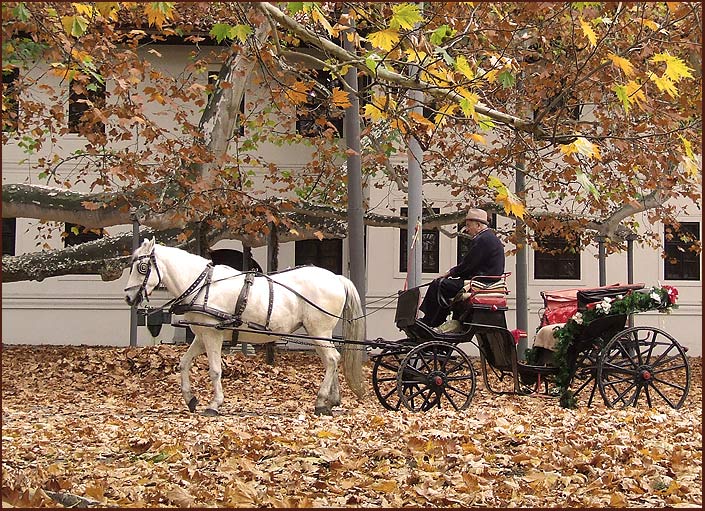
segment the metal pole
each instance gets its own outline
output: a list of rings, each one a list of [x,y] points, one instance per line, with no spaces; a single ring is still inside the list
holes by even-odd
[[[243,244],[242,257],[242,271],[247,273],[250,269],[251,250],[251,246]],[[241,351],[244,355],[249,356],[254,356],[256,353],[253,345],[248,343],[241,343]]]
[[[409,140],[407,153],[408,157],[408,209],[407,232],[407,284],[409,289],[421,285],[422,269],[423,235],[422,213],[423,201],[423,179],[421,169],[421,163],[423,159],[423,151],[417,139],[412,135]],[[414,90],[407,92],[412,105],[412,111],[422,116],[423,112],[422,102],[425,97],[421,91]],[[409,73],[412,78],[416,76],[419,70],[418,66],[409,65]],[[423,12],[423,2],[420,2],[420,11]],[[420,27],[418,23],[416,28]]]
[[[633,234],[628,234],[627,237],[627,283],[631,285],[634,281],[634,272],[633,249],[633,242],[636,236]],[[628,317],[628,326],[630,327],[634,326],[634,321],[633,316],[631,313]]]
[[[138,304],[136,303],[131,306],[130,317],[130,347],[137,347],[137,310]],[[138,248],[140,243],[139,236],[139,221],[135,210],[134,209],[130,211],[130,216],[133,226],[132,248],[133,252]]]
[[[526,244],[525,225],[520,219],[515,219],[515,226],[519,244],[515,257],[516,291],[516,322],[517,328],[528,333],[528,269]],[[525,189],[525,182],[524,163],[522,158],[516,164],[517,169],[515,180],[515,191],[520,197]],[[517,347],[517,351],[521,358],[528,346],[528,336],[520,337]]]
[[[598,262],[599,282],[599,286],[606,286],[606,259],[605,242],[606,238],[603,236],[598,236]]]
[[[278,270],[278,238],[277,225],[273,222],[269,222],[269,232],[267,236],[267,255],[266,272],[269,274]],[[275,361],[274,344],[275,343],[271,342],[265,344],[266,351],[265,360],[268,365],[274,365]]]
[[[347,184],[348,200],[348,250],[349,256],[350,278],[357,288],[362,304],[363,310],[365,310],[366,287],[364,216],[361,167],[360,120],[357,69],[351,65],[345,75],[345,80],[351,91],[349,95],[350,105],[346,110],[344,120],[344,130],[347,149],[347,166],[348,180]],[[356,52],[354,44],[343,33],[343,47],[350,52]]]

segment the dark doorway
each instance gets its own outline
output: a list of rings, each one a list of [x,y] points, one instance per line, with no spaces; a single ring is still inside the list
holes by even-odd
[[[243,255],[242,251],[231,249],[219,249],[217,250],[213,250],[209,252],[210,257],[214,264],[223,264],[240,271],[243,271]],[[262,273],[262,267],[250,256],[249,265],[249,271],[256,271]]]

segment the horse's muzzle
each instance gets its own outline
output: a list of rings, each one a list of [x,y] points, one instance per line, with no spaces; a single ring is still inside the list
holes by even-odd
[[[132,306],[141,302],[142,300],[142,293],[140,289],[135,292],[133,290],[137,288],[130,288],[125,290],[125,300],[128,305]]]

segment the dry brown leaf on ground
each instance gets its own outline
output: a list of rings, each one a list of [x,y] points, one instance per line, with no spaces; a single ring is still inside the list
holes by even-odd
[[[181,398],[176,367],[186,347],[113,348],[4,346],[2,353],[2,507],[59,507],[70,496],[98,506],[141,507],[577,507],[702,507],[702,411],[701,358],[691,358],[692,389],[682,409],[636,407],[617,411],[600,405],[569,410],[560,407],[556,399],[490,394],[481,383],[470,406],[464,411],[434,409],[425,413],[385,410],[371,394],[360,404],[341,379],[343,407],[332,417],[317,417],[312,413],[318,384],[324,375],[321,363],[313,353],[277,351],[275,367],[265,364],[262,352],[250,358],[239,353],[224,356],[224,402],[221,416],[213,418],[189,413]],[[199,357],[192,372],[194,390],[205,403],[212,393],[205,357]],[[371,381],[371,364],[363,369]]]

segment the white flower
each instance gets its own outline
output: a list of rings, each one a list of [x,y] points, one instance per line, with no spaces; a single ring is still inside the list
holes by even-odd
[[[660,304],[661,303],[661,299],[660,295],[656,292],[655,291],[650,294],[650,298],[656,302]]]
[[[608,314],[611,308],[610,300],[607,297],[600,302],[596,304],[595,308],[602,311],[606,314]]]
[[[583,318],[582,313],[578,312],[574,314],[571,319],[574,321],[578,324],[582,324],[583,322]]]

